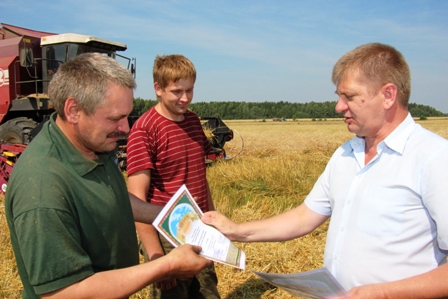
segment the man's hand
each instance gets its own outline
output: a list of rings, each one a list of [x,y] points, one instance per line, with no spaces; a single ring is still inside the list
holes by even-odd
[[[222,233],[228,238],[233,241],[237,240],[238,226],[238,224],[234,222],[225,216],[220,213],[216,211],[211,211],[204,213],[204,214],[201,218],[202,222],[203,222],[208,225],[210,225],[214,227]]]
[[[370,285],[366,285],[353,288],[347,293],[349,293],[349,297],[347,298],[354,299],[381,299],[386,298],[385,294],[384,294],[382,285],[380,284],[368,284]]]
[[[198,274],[201,270],[212,265],[212,261],[208,260],[198,254],[201,252],[202,248],[199,246],[190,245],[186,244],[178,247],[172,250],[169,254],[165,256],[169,262],[170,272],[170,276],[179,279],[186,279]]]

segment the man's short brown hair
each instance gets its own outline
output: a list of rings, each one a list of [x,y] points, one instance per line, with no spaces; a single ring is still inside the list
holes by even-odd
[[[409,67],[406,61],[400,52],[391,46],[379,43],[370,43],[358,47],[347,53],[338,60],[333,69],[332,76],[332,82],[336,85],[342,80],[352,71],[359,71],[372,92],[376,92],[379,88],[388,83],[393,83],[397,88],[398,92],[397,99],[401,106],[407,107],[410,95],[411,87],[411,80]]]

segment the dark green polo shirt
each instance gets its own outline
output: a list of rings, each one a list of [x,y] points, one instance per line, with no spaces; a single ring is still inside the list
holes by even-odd
[[[138,264],[138,245],[131,207],[125,181],[114,160],[114,155],[100,154],[98,160],[94,161],[85,157],[71,144],[55,123],[55,114],[45,125],[42,130],[26,149],[14,167],[6,192],[5,205],[7,220],[10,230],[12,246],[16,257],[18,268],[24,287],[23,298],[38,298],[37,294],[47,293],[68,286],[97,272],[126,267]]]

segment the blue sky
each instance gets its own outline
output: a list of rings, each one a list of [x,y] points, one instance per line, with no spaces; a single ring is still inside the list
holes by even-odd
[[[331,81],[331,73],[334,63],[345,53],[359,45],[371,42],[380,42],[389,44],[401,51],[410,65],[412,77],[412,92],[410,102],[431,106],[448,114],[448,1],[441,0],[377,1],[351,0],[347,1],[299,0],[268,1],[264,0],[253,1],[171,0],[130,0],[126,1],[108,0],[62,0],[56,1],[38,0],[2,0],[0,4],[0,22],[37,30],[59,33],[77,33],[91,35],[128,44],[128,49],[123,55],[137,58],[137,88],[135,96],[145,99],[155,99],[152,83],[152,65],[156,55],[179,53],[189,58],[196,66],[198,74],[193,101],[242,101],[251,102],[274,101],[303,102],[336,101],[335,88]]]

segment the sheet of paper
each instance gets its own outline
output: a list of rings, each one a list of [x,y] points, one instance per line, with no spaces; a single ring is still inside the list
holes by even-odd
[[[304,298],[316,299],[325,298],[339,298],[348,297],[348,294],[337,281],[331,273],[325,268],[321,268],[316,270],[292,274],[273,274],[258,272],[253,272],[258,276],[268,282],[294,295],[300,296]]]
[[[200,219],[203,214],[184,184],[170,200],[161,211],[153,223],[153,226],[175,247],[185,244],[198,245],[202,247],[201,255],[211,260],[232,266],[238,268],[245,269],[246,254],[220,232],[213,227],[203,223]]]

